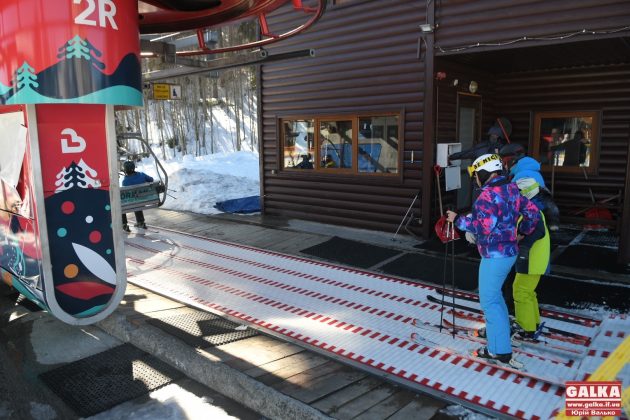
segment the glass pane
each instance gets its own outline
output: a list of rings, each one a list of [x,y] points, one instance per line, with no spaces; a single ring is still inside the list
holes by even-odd
[[[366,173],[398,173],[398,147],[399,143],[398,122],[398,116],[387,116],[385,117],[360,117],[359,122],[358,147],[358,171]]]
[[[558,167],[590,167],[593,119],[593,117],[559,117],[541,118],[540,138],[541,162],[544,164],[552,164]]]
[[[352,168],[352,152],[353,154],[352,141],[353,135],[352,130],[352,121],[320,121],[320,168]]]
[[[314,120],[287,120],[283,121],[282,131],[283,139],[283,168],[308,169],[313,169],[314,143]]]
[[[26,147],[27,130],[23,125],[24,118],[22,112],[15,112],[13,113],[0,114],[0,151],[0,177],[8,184],[13,187],[17,186],[24,158]]]

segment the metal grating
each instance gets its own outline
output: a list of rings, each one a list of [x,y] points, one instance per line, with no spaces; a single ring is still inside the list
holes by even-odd
[[[606,231],[589,231],[585,232],[580,242],[582,244],[602,246],[614,248],[618,248],[619,242],[619,237],[613,233]]]
[[[156,358],[129,344],[124,344],[109,350],[57,368],[39,375],[44,383],[80,416],[85,417],[94,415],[126,401],[142,396],[153,390],[168,384],[183,377],[182,373]]]
[[[237,341],[257,335],[259,333],[251,328],[241,329],[240,325],[213,314],[204,312],[194,312],[161,319],[152,319],[147,322],[176,337],[194,347],[200,348],[212,346],[217,346]]]

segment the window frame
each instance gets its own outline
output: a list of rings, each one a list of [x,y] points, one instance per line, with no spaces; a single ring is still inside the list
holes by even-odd
[[[298,115],[285,115],[276,117],[279,136],[278,148],[279,170],[288,173],[310,174],[315,175],[338,175],[365,177],[380,177],[389,178],[402,177],[403,167],[404,134],[402,128],[404,124],[403,117],[404,111],[379,111],[351,114],[319,114],[310,116]],[[359,119],[372,117],[396,117],[398,134],[397,171],[393,173],[383,172],[360,172],[358,167],[359,127]],[[352,168],[324,168],[320,167],[321,156],[320,125],[322,121],[352,121]],[[304,169],[292,167],[284,167],[284,122],[295,120],[313,120],[314,126],[314,140],[313,169]]]
[[[591,135],[591,145],[589,159],[589,166],[555,166],[545,163],[541,163],[541,171],[546,172],[552,172],[552,167],[554,172],[558,173],[575,174],[582,174],[584,170],[589,174],[597,175],[599,169],[599,165],[601,138],[601,110],[580,110],[576,111],[536,111],[532,112],[533,128],[529,143],[530,156],[541,162],[541,130],[542,120],[546,118],[568,118],[572,117],[583,118],[592,118]]]

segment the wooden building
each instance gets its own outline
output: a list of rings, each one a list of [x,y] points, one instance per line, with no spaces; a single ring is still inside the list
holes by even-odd
[[[552,185],[565,222],[606,224],[620,234],[620,262],[630,263],[630,3],[626,0],[509,0],[441,0],[330,0],[324,16],[311,30],[268,48],[273,53],[313,47],[316,57],[261,65],[261,183],[264,213],[300,219],[394,232],[415,197],[411,228],[428,238],[438,214],[435,174],[436,143],[460,142],[466,147],[483,140],[499,116],[511,122],[510,140],[524,145],[530,154],[542,162],[546,183]],[[463,208],[468,201],[462,192],[447,194],[444,201]],[[289,25],[289,14],[277,11],[269,20],[271,26]],[[569,141],[562,153],[550,152],[550,144]],[[589,211],[595,200],[604,211]],[[575,144],[575,153],[570,152],[568,144]]]

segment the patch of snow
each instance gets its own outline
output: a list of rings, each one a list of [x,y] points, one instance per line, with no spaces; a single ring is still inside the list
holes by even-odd
[[[136,420],[153,420],[158,419],[181,420],[229,420],[238,418],[229,415],[220,407],[213,405],[212,399],[204,397],[200,398],[194,394],[185,390],[176,384],[171,384],[149,394],[150,400],[142,404],[132,401],[121,404],[111,409],[88,418],[94,420],[104,420],[128,418]]]
[[[30,402],[30,411],[31,417],[35,420],[52,420],[57,418],[57,415],[54,409],[50,406],[46,404],[42,404],[35,402]]]
[[[477,413],[460,405],[452,405],[440,410],[440,412],[449,416],[456,417],[463,420],[482,420],[491,419],[494,417],[489,417],[479,413]]]
[[[162,163],[168,175],[168,186],[171,197],[167,198],[162,208],[167,209],[192,212],[200,214],[217,214],[221,212],[213,207],[217,202],[256,195],[260,195],[259,170],[259,159],[256,153],[242,151],[231,153],[221,153],[196,157],[191,155],[181,156]],[[147,158],[137,164],[137,170],[144,172],[154,178],[159,179],[153,158]]]

